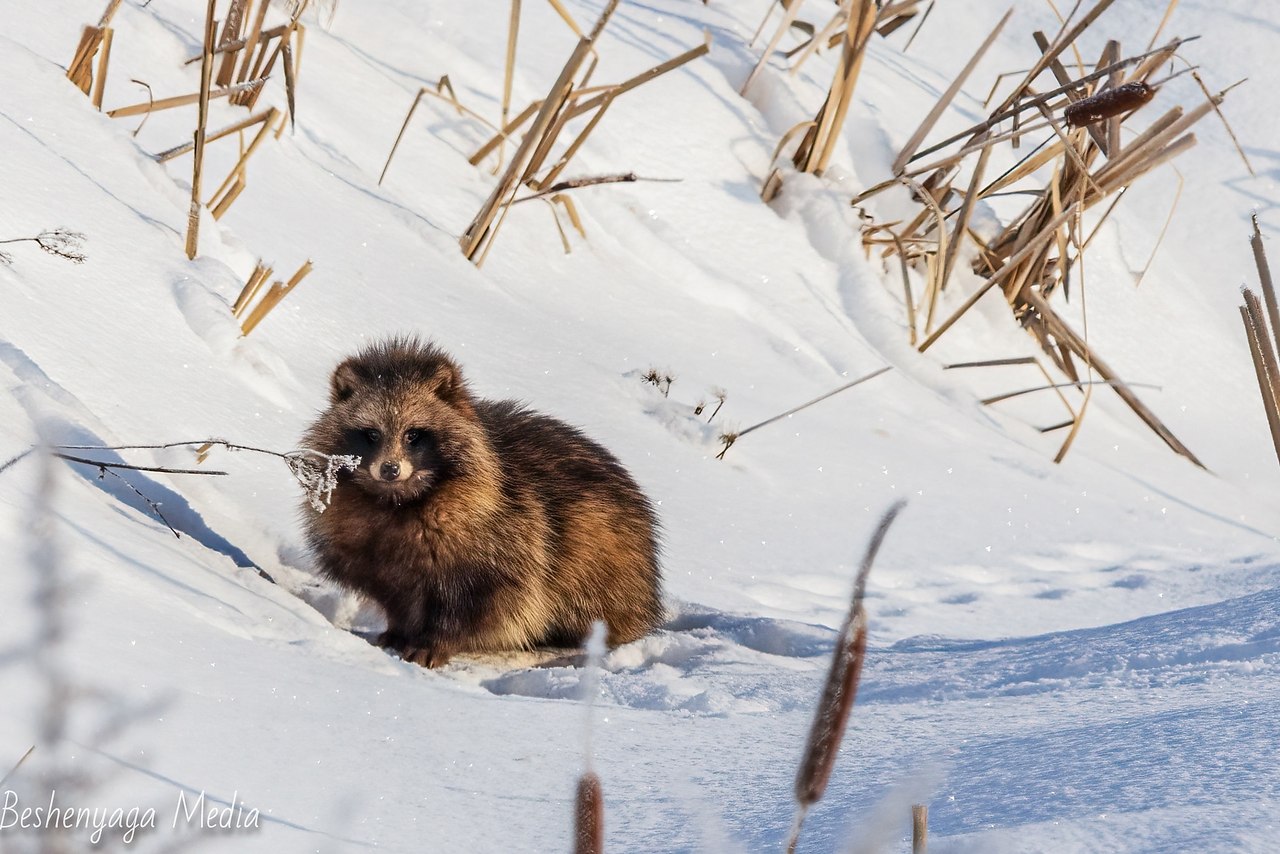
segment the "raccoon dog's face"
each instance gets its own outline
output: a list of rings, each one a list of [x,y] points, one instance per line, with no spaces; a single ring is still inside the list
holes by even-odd
[[[478,428],[472,403],[456,365],[434,347],[413,342],[395,341],[369,349],[339,365],[331,379],[330,406],[312,431],[326,452],[357,455],[362,461],[350,479],[359,489],[387,503],[399,505],[419,500],[447,478],[466,468],[467,447]]]

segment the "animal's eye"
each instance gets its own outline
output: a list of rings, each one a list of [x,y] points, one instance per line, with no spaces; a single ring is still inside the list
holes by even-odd
[[[409,429],[404,435],[404,439],[407,444],[412,445],[416,444],[422,438],[422,431],[417,429]]]
[[[363,431],[365,439],[372,444],[377,444],[381,439],[381,434],[378,430],[370,428]]]

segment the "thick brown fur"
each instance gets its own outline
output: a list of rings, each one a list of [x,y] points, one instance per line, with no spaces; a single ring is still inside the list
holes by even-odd
[[[608,451],[565,423],[509,402],[481,400],[471,395],[456,363],[434,345],[403,338],[374,345],[341,363],[332,374],[329,407],[305,434],[304,446],[324,453],[360,455],[359,469],[342,476],[324,513],[304,504],[306,534],[323,574],[374,599],[385,611],[389,626],[378,642],[425,666],[439,666],[455,654],[581,644],[596,619],[605,621],[611,645],[633,641],[654,628],[662,617],[655,520],[651,505],[627,471]]]

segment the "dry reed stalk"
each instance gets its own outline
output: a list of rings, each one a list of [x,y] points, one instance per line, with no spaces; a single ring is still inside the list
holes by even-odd
[[[925,338],[918,348],[919,352],[924,352],[980,299],[989,290],[1009,277],[1025,259],[1048,243],[1053,237],[1057,226],[1067,221],[1076,209],[1074,204],[1053,220],[1050,225],[1036,233],[1021,250],[1013,255],[991,276],[940,326]]]
[[[933,128],[945,110],[952,102],[974,69],[984,56],[999,35],[1010,18],[1013,11],[1012,6],[999,21],[964,67],[936,103],[899,153],[891,168],[894,174],[900,174],[923,140]]]
[[[113,36],[113,29],[108,27],[101,30],[101,41],[96,78],[93,82],[92,97],[92,102],[95,108],[101,111]]]
[[[740,90],[739,94],[745,96],[753,83],[777,47],[782,38],[794,22],[804,0],[793,0],[789,3],[783,3],[783,16],[778,26]]]
[[[227,210],[247,187],[247,183],[243,174],[236,174],[234,180],[221,196],[216,198],[216,203],[211,204],[211,214],[215,221],[220,220]]]
[[[928,822],[928,806],[923,804],[912,805],[912,854],[927,854]]]
[[[264,121],[273,119],[274,107],[267,110],[253,115],[245,119],[206,135],[205,145],[230,135],[247,129]],[[154,155],[154,159],[158,162],[165,162],[192,151],[194,147],[194,142],[188,142]]]
[[[952,273],[959,248],[968,229],[980,185],[983,178],[991,149],[990,145],[982,149],[958,215],[956,224],[947,247],[944,262],[936,291],[939,293],[945,289]],[[931,302],[928,315],[932,318],[934,306]],[[939,228],[945,228],[945,223],[939,222]]]
[[[230,85],[234,76],[237,49],[229,46],[240,41],[249,0],[231,0],[223,26],[222,32],[216,52],[221,53],[223,57],[215,78],[216,85],[221,88]]]
[[[263,284],[272,274],[272,268],[265,266],[260,258],[232,307],[233,317],[240,318],[244,311],[255,299]]]
[[[264,81],[268,78],[277,60],[286,55],[285,51],[289,46],[293,35],[299,26],[300,17],[309,5],[309,0],[298,0],[288,22],[281,33],[275,40],[274,46],[266,60],[262,61],[271,40],[263,41],[251,77]],[[264,88],[261,83],[233,96],[230,103],[254,108]],[[294,69],[288,67],[288,61],[286,57],[286,87]]]
[[[792,76],[797,75],[799,70],[810,57],[818,52],[821,46],[837,35],[841,27],[846,25],[843,8],[838,8],[836,12],[822,29],[813,36],[801,49],[798,56],[793,60],[788,73]]]
[[[529,177],[525,171],[535,146],[541,142],[546,131],[550,128],[572,85],[575,78],[591,47],[591,41],[585,37],[580,39],[550,91],[542,106],[499,182],[472,222],[464,232],[460,242],[465,256],[473,260],[493,238],[498,217],[523,181]],[[611,14],[618,0],[610,0],[604,14]]]
[[[961,140],[973,137],[1004,121],[1012,119],[1027,110],[1036,109],[1092,82],[1109,76],[1119,69],[1127,68],[1141,63],[1142,77],[1148,76],[1160,63],[1147,67],[1147,63],[1158,59],[1164,61],[1182,46],[1198,37],[1190,37],[1185,39],[1176,39],[1161,48],[1119,61],[1111,66],[1098,69],[1067,84],[1039,94],[1029,94],[1030,84],[1026,79],[985,120],[956,133],[915,153],[910,159],[912,161],[944,149]]]
[[[826,100],[815,117],[815,127],[801,141],[793,160],[798,170],[820,175],[826,168],[834,152],[860,71],[865,51],[876,22],[877,13],[873,0],[845,0],[847,17],[850,23],[845,32],[841,60]],[[853,10],[856,1],[858,11],[855,17]]]
[[[421,87],[412,103],[381,172],[378,183],[381,184],[389,168],[391,162],[400,144],[418,104],[425,95],[448,101],[458,110],[459,114],[468,116],[482,123],[488,127],[493,128],[492,124],[482,116],[461,104],[453,90],[446,74],[438,82],[434,91],[428,87]],[[499,131],[493,139],[496,147],[498,141],[507,139],[509,132],[505,129]],[[472,158],[472,165],[478,165],[479,160],[489,153],[490,149],[478,154]],[[532,107],[515,120],[519,124],[530,115],[536,107]],[[446,97],[441,93],[447,89],[451,97]],[[542,105],[540,100],[536,105]]]
[[[69,64],[66,75],[84,94],[89,95],[93,86],[93,61],[105,41],[109,44],[110,38],[109,25],[120,5],[121,0],[110,0],[96,26],[89,25],[84,28],[72,60]],[[106,73],[106,59],[100,59],[98,72],[100,77]],[[101,97],[99,93],[96,105],[100,108]]]
[[[295,101],[295,69],[290,41],[286,39],[282,45],[281,52],[285,75],[286,100],[288,111],[289,125],[292,131],[295,127],[296,108]]]
[[[200,92],[160,99],[150,99],[146,102],[131,105],[107,111],[106,116],[113,118],[118,118],[161,111],[201,102],[202,95]],[[255,80],[208,92],[208,100],[215,100],[263,84],[265,80]]]
[[[900,500],[892,505],[881,519],[869,543],[856,578],[850,606],[837,638],[830,668],[809,734],[795,783],[796,814],[786,848],[788,854],[794,854],[805,815],[823,796],[837,757],[850,712],[854,704],[865,657],[867,638],[867,618],[863,603],[867,580],[875,558],[892,523],[906,504]]]
[[[600,778],[593,772],[587,771],[580,778],[577,785],[575,801],[575,817],[574,848],[575,854],[601,854],[604,850],[604,814],[603,793]]]
[[[502,99],[500,107],[500,127],[507,124],[509,116],[518,38],[521,7],[521,0],[511,0],[507,44],[505,58]],[[505,154],[505,141],[499,147],[498,159],[493,171],[495,175],[500,171]]]
[[[83,30],[81,40],[72,61],[68,66],[67,77],[75,85],[86,95],[90,93],[93,80],[93,60],[97,53],[104,37],[102,28],[87,26]]]
[[[474,165],[501,144],[514,129],[533,115],[531,124],[495,188],[460,239],[460,246],[467,257],[481,267],[522,183],[538,191],[553,184],[597,125],[610,104],[619,96],[707,52],[708,42],[615,85],[588,89],[587,84],[596,62],[583,69],[588,56],[595,56],[595,42],[617,6],[617,0],[609,0],[591,32],[581,39],[546,97],[528,108],[486,143],[470,160]],[[569,122],[593,111],[593,115],[564,152],[542,176],[538,174],[548,159],[561,133]]]
[[[1264,331],[1258,328],[1262,319],[1254,315],[1247,302],[1240,309],[1260,391],[1268,424],[1278,459],[1280,459],[1280,407],[1277,403],[1276,392],[1266,366],[1267,360],[1265,353],[1271,349]],[[1275,355],[1272,350],[1270,360],[1275,362]]]
[[[1265,302],[1265,316],[1258,296],[1248,289],[1242,289],[1245,303],[1240,309],[1244,322],[1257,377],[1276,451],[1280,458],[1280,369],[1277,365],[1277,355],[1280,351],[1280,310],[1256,212],[1252,216],[1253,231],[1250,242]],[[1268,320],[1271,328],[1268,335]]]
[[[209,205],[214,211],[215,218],[219,219],[242,189],[247,179],[247,162],[259,148],[271,132],[273,123],[280,117],[283,124],[279,110],[273,107],[268,110],[257,133],[242,153],[222,183],[210,198]],[[239,184],[239,189],[234,188]]]
[[[544,98],[532,102],[518,115],[500,129],[467,160],[471,165],[476,166],[495,149],[513,135],[515,131],[538,112],[544,104]]]
[[[197,127],[194,134],[194,156],[192,186],[185,251],[189,259],[194,259],[198,252],[201,182],[203,167],[203,159],[212,73],[215,25],[214,13],[217,0],[208,0],[204,36],[204,53],[201,69],[201,81]]]
[[[311,271],[313,266],[309,258],[286,283],[275,282],[244,320],[242,324],[242,335],[248,336],[262,321]]]
[[[243,83],[249,79],[249,72],[253,57],[262,34],[262,28],[269,5],[269,0],[259,0],[257,12],[250,27],[249,33],[241,50],[242,58],[240,69],[236,77],[237,82]],[[252,0],[250,0],[250,9],[252,6]]]
[[[1257,214],[1255,210],[1251,217],[1253,228],[1250,243],[1265,300],[1277,350],[1280,351],[1280,301],[1278,301],[1260,230]]]

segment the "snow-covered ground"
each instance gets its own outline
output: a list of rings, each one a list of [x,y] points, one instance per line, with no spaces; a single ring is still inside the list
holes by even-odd
[[[1220,123],[1201,122],[1198,147],[1175,163],[1186,183],[1166,241],[1138,287],[1178,183],[1167,166],[1133,188],[1086,256],[1090,339],[1142,396],[1209,469],[1175,456],[1115,397],[1100,389],[1066,462],[1051,462],[1063,435],[1034,429],[1062,418],[1048,394],[984,408],[979,399],[1040,382],[1029,370],[943,371],[943,364],[1036,352],[993,296],[922,357],[908,345],[898,272],[864,257],[850,197],[887,176],[891,158],[1004,10],[976,0],[941,0],[908,52],[904,32],[872,43],[835,164],[823,179],[791,175],[773,206],[757,198],[779,135],[817,109],[836,55],[814,58],[794,78],[775,62],[744,97],[737,94],[758,54],[747,46],[767,1],[624,0],[601,40],[597,81],[619,81],[712,37],[709,55],[619,98],[576,159],[571,174],[681,178],[577,190],[586,233],[566,256],[545,205],[516,206],[481,270],[464,259],[456,242],[495,180],[466,161],[489,132],[437,100],[421,104],[382,186],[377,178],[415,92],[448,74],[464,105],[497,120],[508,3],[431,0],[344,1],[333,16],[308,14],[295,127],[250,160],[247,190],[219,223],[206,214],[196,261],[183,254],[191,158],[158,165],[150,155],[191,138],[194,107],[136,118],[107,119],[64,76],[82,26],[99,18],[103,2],[6,0],[0,19],[0,240],[61,226],[87,234],[81,266],[15,243],[0,276],[0,462],[23,452],[43,429],[61,443],[118,445],[209,438],[288,451],[324,401],[329,370],[364,341],[418,331],[457,355],[481,395],[518,398],[581,426],[616,452],[660,506],[671,622],[664,630],[605,656],[591,750],[605,787],[608,848],[632,851],[777,851],[792,820],[792,777],[862,548],[881,511],[900,496],[911,501],[885,542],[867,592],[872,634],[863,685],[828,793],[806,822],[802,851],[905,850],[911,802],[930,804],[931,851],[1271,850],[1280,782],[1279,476],[1240,323],[1238,286],[1254,281],[1246,221],[1256,210],[1266,233],[1278,234],[1279,17],[1267,4],[1182,0],[1164,35],[1201,35],[1184,52],[1215,89],[1249,76],[1223,107],[1259,175],[1250,179]],[[66,723],[57,747],[40,748],[0,790],[42,807],[56,778],[60,806],[156,809],[158,823],[129,846],[278,851],[551,851],[569,848],[572,786],[584,763],[583,668],[525,658],[457,660],[436,673],[397,661],[353,633],[376,627],[377,613],[311,577],[297,524],[298,488],[277,458],[214,450],[218,478],[131,472],[126,481],[60,462],[43,490],[41,461],[28,457],[0,474],[0,775]],[[196,90],[204,3],[125,0],[116,17],[106,108],[147,100]],[[548,3],[524,2],[513,106],[543,96],[575,41]],[[972,123],[995,73],[1027,67],[1033,29],[1057,29],[1049,4],[1017,0],[1013,20],[939,129]],[[246,339],[228,309],[259,256],[285,278],[308,258],[316,270]],[[1092,57],[1111,36],[1138,51],[1163,17],[1164,0],[1130,0],[1107,11],[1086,41]],[[721,430],[748,426],[887,364],[892,372],[742,439],[719,461]],[[261,814],[257,830],[173,828],[176,805],[205,793],[206,806]],[[231,168],[237,144],[210,145],[205,193]],[[121,452],[133,464],[190,467],[189,451]],[[0,849],[34,847],[51,837],[2,825]],[[728,398],[711,426],[692,412],[716,387]],[[1155,107],[1196,97],[1185,76],[1165,87]],[[669,398],[640,379],[650,367],[673,372]],[[579,22],[595,20],[601,2],[568,0]],[[233,122],[243,111],[215,101],[210,126]],[[962,264],[952,307],[976,284]],[[814,2],[800,17],[822,23],[829,5]],[[135,488],[184,535],[175,540]],[[284,104],[278,79],[263,101]]]

